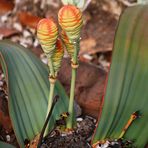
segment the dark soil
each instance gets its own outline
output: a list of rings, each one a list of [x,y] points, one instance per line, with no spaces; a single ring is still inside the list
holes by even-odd
[[[59,130],[59,127],[56,127],[56,128],[51,134],[47,136],[42,145],[41,148],[89,148],[91,147],[89,143],[93,132],[95,128],[95,124],[96,120],[88,116],[87,115],[84,119],[82,118],[78,118],[77,120],[77,124],[73,131],[67,132],[63,132]]]

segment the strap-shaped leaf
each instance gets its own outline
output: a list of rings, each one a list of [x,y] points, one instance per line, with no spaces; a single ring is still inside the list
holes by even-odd
[[[140,6],[135,6],[127,9],[123,14],[120,20],[116,35],[112,61],[105,95],[104,100],[104,104],[102,114],[99,120],[95,135],[93,139],[93,143],[105,139],[109,138],[111,139],[118,138],[121,132],[128,121],[132,113],[138,110],[141,112],[142,116],[141,118],[135,120],[128,129],[125,135],[125,138],[135,140],[135,147],[142,148],[148,141],[148,106],[147,108],[148,102],[148,28],[145,26],[148,26],[148,5],[144,6],[138,5]]]
[[[0,141],[0,148],[15,148],[15,147],[7,143]]]
[[[9,111],[13,126],[18,141],[21,147],[25,147],[23,142],[26,138],[29,139],[33,139],[35,135],[37,135],[41,130],[45,120],[47,108],[47,100],[49,92],[48,70],[42,62],[34,55],[30,51],[19,45],[17,45],[11,42],[5,41],[0,41],[0,59],[5,76],[7,80],[9,96]],[[61,113],[67,111],[68,102],[68,98],[63,88],[59,82],[57,82],[55,88],[55,94],[59,94],[60,98],[56,105],[49,123],[51,129],[55,123],[55,119],[58,119]]]

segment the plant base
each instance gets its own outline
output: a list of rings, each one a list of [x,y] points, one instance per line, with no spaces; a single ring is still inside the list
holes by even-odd
[[[75,148],[90,148],[90,141],[93,131],[95,127],[95,119],[94,119],[90,117],[86,116],[83,120],[83,118],[77,118],[77,125],[73,130],[67,131],[63,131],[60,126],[57,126],[55,130],[49,135],[44,139],[44,143],[42,144],[41,148],[60,148],[74,147]]]

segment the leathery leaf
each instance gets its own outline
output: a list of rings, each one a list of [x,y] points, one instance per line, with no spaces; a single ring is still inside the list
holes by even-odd
[[[120,19],[118,28],[116,34],[112,61],[108,79],[105,95],[103,99],[104,100],[102,113],[98,123],[96,131],[92,140],[93,144],[99,141],[107,139],[117,139],[120,135],[123,129],[130,118],[131,114],[136,111],[140,111],[142,116],[134,121],[132,123],[127,130],[123,138],[133,140],[136,147],[141,148],[145,146],[148,141],[148,106],[147,108],[148,100],[148,28],[146,27],[148,24],[148,5],[140,5],[128,8],[127,8],[123,14]]]
[[[15,147],[7,143],[0,141],[0,148],[15,148]]]
[[[8,101],[9,111],[13,127],[18,141],[21,147],[24,147],[24,140],[27,139],[31,140],[38,134],[39,134],[42,128],[45,121],[46,114],[47,108],[47,100],[49,93],[49,89],[50,85],[48,79],[48,70],[46,66],[32,53],[27,49],[19,45],[17,45],[9,41],[0,41],[0,60],[5,77],[7,82],[8,90],[8,95],[9,99]],[[68,105],[68,98],[61,84],[57,81],[55,88],[55,94],[61,96],[55,107],[51,118],[49,122],[50,130],[52,129],[55,123],[55,119],[59,119],[61,113],[67,111]]]

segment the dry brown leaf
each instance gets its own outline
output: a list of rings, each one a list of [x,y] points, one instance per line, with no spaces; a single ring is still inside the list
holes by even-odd
[[[30,146],[28,147],[33,148],[37,148],[38,142],[39,142],[40,134],[39,134],[30,142]]]
[[[18,17],[22,25],[24,25],[32,28],[36,28],[37,24],[38,23],[40,19],[43,19],[41,17],[35,16],[28,12],[19,12]]]
[[[90,55],[102,52],[107,52],[112,51],[112,43],[107,43],[106,45],[102,45],[101,42],[98,46],[97,44],[97,40],[96,42],[95,38],[91,38],[90,36],[90,38],[83,40],[80,42],[80,56],[83,56],[85,54],[90,54]]]
[[[10,118],[9,116],[5,116],[3,112],[0,110],[0,123],[2,126],[7,132],[11,132],[12,131],[12,127],[11,123]]]
[[[0,15],[1,15],[9,11],[13,10],[14,6],[14,4],[12,0],[0,0]]]
[[[11,28],[1,27],[0,28],[0,36],[3,37],[10,37],[10,36],[20,33],[16,30]]]
[[[37,56],[40,57],[40,56],[43,52],[41,48],[38,47],[34,48],[36,47],[32,48],[32,52]]]
[[[87,38],[89,39],[82,40],[80,43],[81,50],[80,51],[80,55],[84,53],[88,53],[89,51],[89,53],[94,51],[94,49],[96,46],[96,42],[94,38]]]

